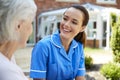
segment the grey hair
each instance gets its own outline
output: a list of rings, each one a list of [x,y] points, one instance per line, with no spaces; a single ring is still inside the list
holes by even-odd
[[[34,19],[36,12],[37,8],[34,2],[34,0],[0,0],[0,43],[4,42],[5,41],[14,40],[18,39],[18,36],[16,32],[15,33],[15,29],[16,23],[22,20],[23,21],[30,19]]]

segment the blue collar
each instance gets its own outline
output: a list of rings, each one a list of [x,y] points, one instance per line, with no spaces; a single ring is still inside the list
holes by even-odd
[[[60,36],[59,32],[58,31],[54,33],[51,37],[51,42],[57,47],[61,48],[62,46]],[[70,46],[70,47],[75,48],[79,45],[78,44],[75,40],[72,40],[72,42]]]

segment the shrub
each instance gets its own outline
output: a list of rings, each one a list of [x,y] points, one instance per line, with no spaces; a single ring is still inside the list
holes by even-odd
[[[85,65],[87,69],[91,68],[91,67],[93,64],[93,59],[89,56],[85,56]]]
[[[113,58],[115,62],[119,62],[120,64],[120,51],[116,50],[112,53],[114,53]]]
[[[111,22],[112,34],[111,39],[111,43],[110,41],[111,46],[114,56],[114,60],[115,62],[119,62],[120,64],[120,16],[119,16],[114,13],[111,14],[111,20],[112,18]]]
[[[110,62],[110,63],[103,65],[100,69],[101,74],[105,76],[107,79],[112,80],[120,80],[120,64],[116,63],[114,63]]]

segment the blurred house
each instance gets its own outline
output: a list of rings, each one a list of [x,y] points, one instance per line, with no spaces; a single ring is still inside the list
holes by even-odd
[[[90,19],[88,24],[87,27],[86,31],[87,35],[87,42],[86,46],[97,48],[104,48],[109,49],[110,47],[109,43],[111,34],[110,21],[110,13],[113,12],[120,13],[120,9],[119,11],[120,5],[120,0],[35,0],[36,4],[37,4],[38,8],[36,19],[34,23],[34,32],[32,36],[33,41],[33,45],[34,44],[40,39],[47,35],[54,33],[57,29],[59,25],[62,18],[62,15],[66,9],[68,7],[73,4],[79,4],[87,8],[88,11],[90,15]]]

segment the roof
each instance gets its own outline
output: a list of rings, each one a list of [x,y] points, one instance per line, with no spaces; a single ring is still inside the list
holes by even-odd
[[[81,5],[84,6],[86,9],[87,7],[88,12],[93,12],[91,13],[96,12],[97,13],[103,11],[104,13],[104,11],[108,12],[115,11],[119,12],[120,10],[116,8],[110,7],[105,7],[93,4],[89,3],[86,3]],[[41,17],[46,16],[50,16],[61,15],[65,12],[67,8],[62,8],[64,9],[60,9],[46,12],[41,13],[39,16],[39,17],[43,16]]]
[[[44,12],[39,15],[41,16],[47,16],[45,15],[50,16],[59,15],[64,13],[67,8],[62,8],[64,9],[52,10],[54,11]]]
[[[87,10],[92,11],[98,11],[99,9],[99,11],[104,9],[108,7],[106,7],[100,6],[89,3],[84,4],[83,5]]]

